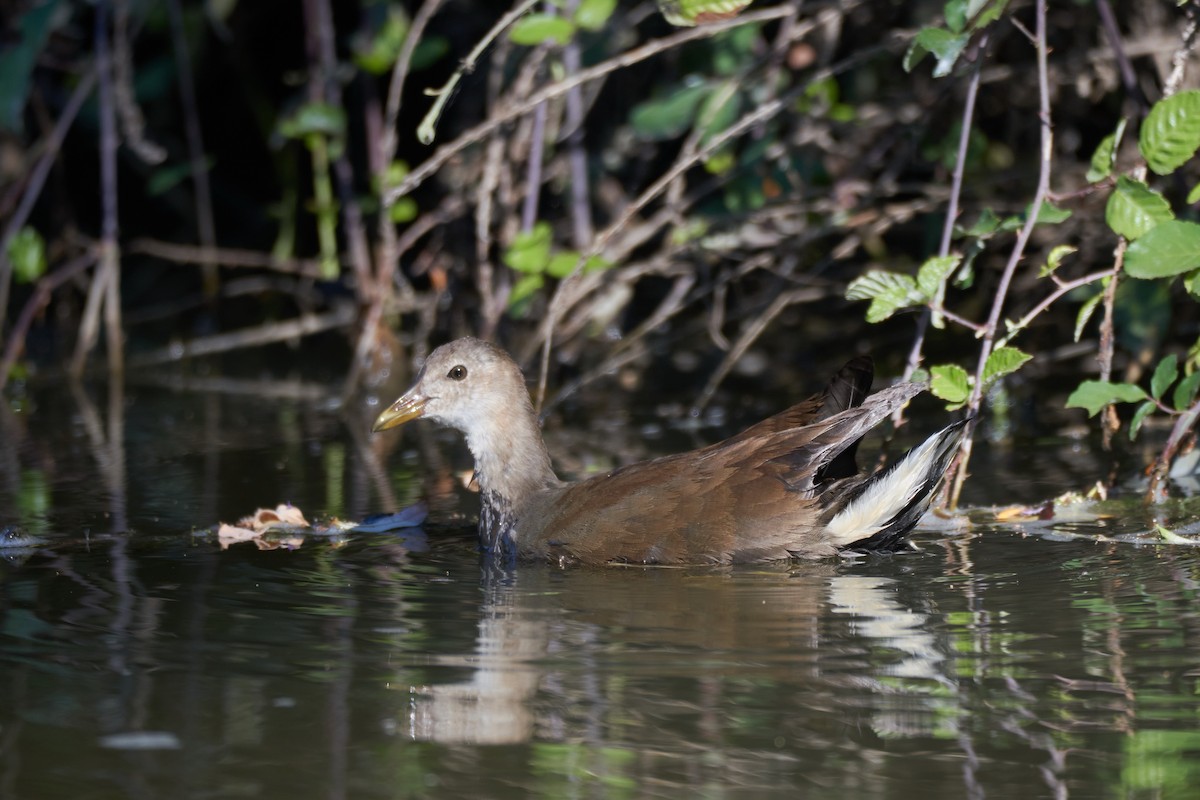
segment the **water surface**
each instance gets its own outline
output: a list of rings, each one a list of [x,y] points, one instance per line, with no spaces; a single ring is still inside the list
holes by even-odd
[[[917,533],[920,551],[902,556],[729,568],[496,569],[481,562],[462,520],[475,502],[464,491],[434,505],[424,532],[308,537],[298,548],[220,547],[210,526],[288,500],[314,519],[357,519],[453,485],[464,458],[452,439],[422,428],[385,440],[364,435],[370,414],[332,414],[328,391],[299,384],[273,398],[225,388],[183,392],[133,385],[35,392],[3,413],[0,524],[15,524],[31,546],[0,549],[0,798],[803,797],[1193,797],[1200,779],[1200,560],[1192,547],[1137,544],[1111,538],[1146,521],[1120,518],[1027,529],[986,524]],[[1005,472],[1011,454],[996,451],[976,462],[973,502],[1004,502],[1058,476],[1078,489],[1091,469]],[[1050,442],[1043,466],[1079,446]]]

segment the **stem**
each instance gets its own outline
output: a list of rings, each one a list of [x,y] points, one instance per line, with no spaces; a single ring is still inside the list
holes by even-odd
[[[170,0],[167,4],[173,44],[178,70],[178,82],[185,122],[185,129],[196,211],[197,234],[205,256],[203,265],[204,287],[206,295],[211,298],[218,292],[218,274],[215,256],[216,240],[215,226],[204,144],[201,128],[190,59],[179,0]]]
[[[710,38],[722,32],[746,25],[760,23],[785,16],[793,12],[789,6],[779,6],[741,15],[733,19],[688,29],[624,53],[544,88],[520,103],[511,105],[438,149],[433,155],[410,173],[400,184],[389,191],[391,201],[410,192],[464,149],[481,141],[494,130],[528,113],[539,104],[566,94],[573,87],[582,85],[691,41]],[[812,20],[804,26],[806,33],[816,28],[818,23]]]
[[[490,29],[463,60],[447,82],[439,90],[427,90],[428,94],[433,95],[436,99],[417,129],[417,137],[420,142],[427,145],[434,141],[438,121],[455,88],[465,74],[474,70],[477,62],[484,51],[502,32],[533,7],[539,0],[522,0],[522,2],[507,13]]]
[[[1053,149],[1053,134],[1051,126],[1046,41],[1046,0],[1035,0],[1036,20],[1035,42],[1039,96],[1039,120],[1041,131],[1041,153],[1037,186],[1028,218],[1020,231],[1000,280],[985,327],[974,382],[968,404],[972,416],[966,426],[959,463],[954,471],[949,501],[950,508],[956,507],[966,475],[972,449],[974,430],[978,423],[983,390],[983,374],[987,359],[993,349],[997,329],[1010,284],[1038,219],[1041,206],[1048,192]]]
[[[1035,318],[1063,296],[1073,290],[1097,281],[1112,277],[1112,273],[1107,270],[1100,272],[1092,273],[1074,280],[1060,283],[1053,292],[1013,325],[1010,332],[995,342],[997,347],[1005,346],[1023,329]],[[1109,380],[1106,376],[1101,380]]]
[[[81,78],[45,143],[41,157],[30,172],[26,188],[16,209],[8,220],[0,237],[0,332],[2,332],[8,301],[12,265],[7,256],[9,242],[25,224],[40,194],[50,170],[56,159],[69,128],[95,85],[98,67],[94,65]]]

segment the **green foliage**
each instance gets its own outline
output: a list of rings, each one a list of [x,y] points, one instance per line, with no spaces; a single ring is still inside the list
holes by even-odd
[[[629,118],[632,129],[640,138],[648,140],[664,140],[676,138],[691,128],[695,121],[701,105],[713,90],[709,84],[693,82],[689,85],[676,87],[661,97],[643,102],[634,107]]]
[[[1130,244],[1126,252],[1124,263],[1124,271],[1132,277],[1145,279],[1166,278],[1200,268],[1200,224],[1177,220],[1169,220],[1160,223]]]
[[[602,29],[615,10],[617,5],[616,0],[582,0],[574,15],[574,20],[577,25],[584,30],[595,31]]]
[[[570,20],[553,13],[536,13],[526,15],[513,25],[509,32],[509,38],[514,44],[530,46],[545,43],[566,44],[575,33],[575,24]]]
[[[1200,147],[1200,91],[1193,90],[1180,92],[1157,102],[1151,109],[1142,125],[1139,138],[1139,149],[1151,169],[1159,175],[1168,175],[1188,161]]]
[[[1107,405],[1119,402],[1140,402],[1147,398],[1145,391],[1135,385],[1124,383],[1114,383],[1107,381],[1088,380],[1081,383],[1068,398],[1066,406],[1070,408],[1082,408],[1088,411],[1089,416],[1094,416]]]
[[[750,0],[658,0],[658,6],[665,19],[673,25],[687,27],[708,21],[734,16],[750,4]]]
[[[1067,245],[1056,245],[1051,251],[1047,257],[1046,263],[1039,269],[1039,277],[1046,277],[1054,274],[1061,265],[1062,261],[1066,256],[1077,252],[1077,248]]]
[[[929,304],[937,297],[945,280],[961,262],[961,255],[930,258],[920,267],[916,278],[904,274],[881,270],[871,270],[850,283],[845,294],[848,300],[871,300],[866,317],[872,323],[883,321],[904,308]]]
[[[32,283],[46,273],[47,262],[45,241],[39,232],[32,227],[26,226],[16,232],[9,242],[6,255],[12,265],[14,277],[18,283]]]
[[[375,30],[364,32],[355,37],[352,48],[352,56],[355,64],[368,73],[376,75],[386,74],[391,70],[407,38],[411,24],[408,14],[401,6],[392,4],[385,5],[377,4],[373,8],[382,12],[382,19]]]
[[[549,223],[543,221],[535,224],[530,230],[519,233],[503,256],[504,263],[516,272],[521,273],[509,296],[509,308],[516,310],[545,285],[546,278],[562,279],[573,273],[582,260],[582,254],[574,250],[553,251],[553,231]],[[612,264],[598,256],[591,256],[583,265],[583,271],[587,272],[609,268]]]
[[[943,77],[949,74],[970,39],[970,35],[965,33],[956,34],[946,29],[935,27],[927,27],[918,32],[906,53],[903,64],[905,70],[910,72],[926,55],[931,54],[935,57],[936,63],[933,72],[933,77]]]
[[[997,379],[1015,372],[1033,357],[1012,346],[1001,346],[993,350],[989,355],[985,363],[983,378],[985,386]]]
[[[953,408],[961,407],[968,399],[973,380],[964,368],[954,364],[932,366],[930,370],[931,377],[930,386],[930,391],[937,397],[947,402]]]
[[[1161,222],[1174,219],[1174,215],[1166,199],[1143,183],[1122,175],[1117,178],[1116,188],[1110,196],[1106,208],[1106,220],[1110,228],[1119,235],[1131,240],[1136,239],[1148,232]]]
[[[1115,159],[1128,121],[1123,118],[1118,124],[1114,132],[1104,137],[1092,156],[1086,178],[1090,182],[1096,182],[1108,177],[1112,172],[1115,165]]]

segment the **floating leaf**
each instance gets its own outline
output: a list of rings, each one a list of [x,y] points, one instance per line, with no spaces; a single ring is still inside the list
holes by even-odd
[[[527,15],[518,21],[509,32],[508,37],[514,44],[530,46],[551,42],[561,45],[568,43],[575,31],[575,24],[568,19],[549,13],[536,13]]]
[[[1125,272],[1135,278],[1152,279],[1172,276],[1195,269],[1200,267],[1200,224],[1177,220],[1168,220],[1159,224],[1130,244],[1126,252],[1124,263]]]
[[[924,303],[925,297],[918,289],[915,280],[910,276],[882,270],[872,270],[851,282],[847,288],[846,297],[851,300],[872,300],[866,315],[867,322],[875,323],[887,319],[900,309]]]
[[[1124,133],[1127,123],[1127,119],[1122,119],[1118,124],[1114,132],[1103,138],[1091,158],[1090,167],[1086,175],[1086,180],[1093,183],[1108,177],[1111,173],[1115,163],[1116,152]]]
[[[617,5],[616,0],[582,0],[574,15],[574,21],[580,28],[591,31],[596,31],[602,29],[612,15]]]
[[[1136,239],[1148,232],[1160,223],[1175,218],[1170,206],[1162,195],[1152,190],[1144,183],[1133,180],[1125,176],[1118,176],[1116,187],[1110,196],[1106,208],[1106,221],[1111,229],[1119,235],[1131,240]]]
[[[1129,439],[1133,441],[1145,419],[1156,407],[1153,401],[1147,400],[1141,404],[1135,412],[1131,420],[1129,430]]]
[[[1189,160],[1200,146],[1200,91],[1192,90],[1181,92],[1161,100],[1154,104],[1142,125],[1139,140],[1139,147],[1143,156],[1152,170],[1161,175],[1169,174]]]
[[[984,386],[986,386],[996,379],[1012,373],[1018,369],[1033,357],[1016,348],[1008,346],[1001,346],[992,351],[986,360],[983,375]]]
[[[1159,400],[1170,386],[1174,383],[1178,375],[1178,359],[1173,353],[1160,360],[1151,378],[1151,395],[1153,399]]]
[[[967,371],[958,365],[946,364],[931,367],[930,391],[939,398],[951,404],[962,404],[968,399],[971,380]]]
[[[1083,381],[1070,395],[1066,404],[1066,408],[1085,408],[1091,416],[1095,416],[1101,409],[1110,404],[1120,402],[1139,402],[1147,399],[1146,392],[1136,385],[1125,383],[1113,383],[1106,381]]]

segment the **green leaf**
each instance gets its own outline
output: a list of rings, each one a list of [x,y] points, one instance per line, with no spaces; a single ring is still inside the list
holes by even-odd
[[[945,280],[958,266],[962,260],[961,255],[953,254],[951,255],[929,258],[919,268],[916,280],[916,285],[926,301],[934,298]]]
[[[1157,174],[1167,175],[1188,161],[1200,146],[1200,90],[1181,91],[1154,104],[1142,125],[1139,140],[1139,147],[1150,168]]]
[[[1090,167],[1086,175],[1086,181],[1093,183],[1108,177],[1111,173],[1115,163],[1116,153],[1128,122],[1123,118],[1118,124],[1114,132],[1104,137],[1091,157]]]
[[[963,32],[965,30],[968,17],[968,5],[967,0],[948,0],[944,6],[944,19],[949,30],[956,34]]]
[[[1152,190],[1145,184],[1122,175],[1117,178],[1116,188],[1109,198],[1106,208],[1106,220],[1110,228],[1119,235],[1131,240],[1136,239],[1148,232],[1161,222],[1174,219],[1174,215],[1167,200],[1163,196]]]
[[[550,224],[546,222],[538,222],[531,230],[519,233],[503,256],[504,263],[516,271],[528,274],[539,274],[545,271],[550,259],[550,249],[552,238],[552,232]]]
[[[1000,226],[1000,219],[990,208],[984,208],[979,217],[970,227],[962,230],[961,233],[966,236],[973,237],[984,237],[989,236],[997,231]]]
[[[1173,353],[1160,360],[1151,378],[1151,395],[1153,399],[1159,400],[1170,386],[1174,383],[1178,375],[1178,359]]]
[[[708,83],[698,83],[678,88],[663,97],[652,99],[636,105],[630,113],[629,120],[634,131],[640,138],[648,140],[666,140],[676,138],[688,130],[694,122],[699,106],[712,90]]]
[[[906,71],[911,71],[914,66],[921,61],[926,53],[931,53],[937,61],[932,73],[934,77],[943,77],[949,73],[971,37],[967,34],[956,34],[943,28],[927,27],[917,33],[904,59],[903,66]]]
[[[1186,200],[1187,205],[1192,205],[1200,201],[1200,184],[1198,184],[1189,191]]]
[[[1180,535],[1162,525],[1161,523],[1155,522],[1153,528],[1163,542],[1173,544],[1178,544],[1191,545],[1195,543],[1192,539]]]
[[[1168,220],[1159,224],[1130,244],[1126,252],[1124,263],[1125,272],[1135,278],[1151,279],[1173,276],[1200,267],[1200,224],[1177,220]]]
[[[700,23],[710,22],[733,17],[750,3],[750,0],[658,0],[658,6],[665,19],[673,25],[690,27]]]
[[[556,254],[550,258],[545,270],[546,274],[552,277],[561,279],[571,275],[582,256],[578,251],[568,250]],[[583,272],[589,272],[610,267],[611,263],[598,256],[589,257],[583,267]]]
[[[1033,357],[1016,348],[1008,346],[1001,346],[992,351],[986,360],[983,375],[983,379],[985,387],[996,379],[1012,373],[1018,369]]]
[[[882,270],[871,270],[850,283],[847,288],[846,297],[851,300],[872,300],[866,315],[867,322],[876,323],[887,319],[900,309],[924,303],[925,297],[918,289],[915,280],[910,276]]]
[[[580,28],[591,31],[597,31],[604,27],[617,6],[616,0],[582,0],[574,15],[574,21]]]
[[[1063,258],[1073,253],[1077,252],[1077,248],[1067,245],[1058,245],[1053,248],[1049,254],[1046,262],[1039,271],[1039,278],[1048,276],[1054,273],[1060,266]]]
[[[1200,370],[1187,376],[1177,385],[1172,398],[1173,407],[1180,411],[1184,411],[1192,405],[1195,399],[1197,388],[1200,387]]]
[[[1077,342],[1079,341],[1083,330],[1093,313],[1103,299],[1103,291],[1096,294],[1083,303],[1077,315],[1073,341]]]
[[[1130,422],[1129,435],[1130,442],[1134,440],[1145,419],[1157,407],[1153,401],[1147,400],[1140,405],[1135,412]]]
[[[1066,408],[1085,408],[1091,416],[1095,416],[1101,409],[1110,404],[1120,402],[1137,402],[1147,399],[1146,392],[1136,385],[1124,383],[1113,383],[1106,381],[1083,381],[1070,395],[1066,404]]]
[[[279,120],[277,130],[283,137],[291,139],[301,139],[311,134],[319,134],[338,139],[344,134],[346,127],[345,113],[341,108],[325,103],[311,102],[300,107],[291,114]]]
[[[544,284],[544,277],[540,274],[525,274],[514,285],[509,295],[508,304],[510,310],[514,310],[534,294],[541,289]]]
[[[13,275],[17,283],[25,284],[34,282],[46,273],[47,265],[46,251],[44,239],[37,230],[29,226],[24,226],[12,236],[8,244],[7,257],[12,265]]]
[[[576,28],[572,21],[551,13],[536,13],[527,15],[518,21],[509,31],[508,37],[514,44],[529,46],[537,45],[550,41],[560,45],[565,44],[570,40]]]
[[[1072,214],[1071,210],[1058,208],[1049,201],[1043,201],[1037,217],[1037,224],[1058,224],[1070,218]]]
[[[956,364],[947,364],[930,367],[931,378],[930,391],[937,397],[951,404],[960,404],[965,402],[969,396],[971,379],[966,370]]]
[[[410,197],[401,197],[391,206],[390,217],[393,222],[400,223],[409,222],[416,218],[419,212],[419,207],[415,200]]]
[[[736,122],[740,116],[741,106],[741,96],[738,81],[726,81],[715,86],[701,104],[696,117],[696,126],[702,130],[701,145],[705,145],[714,137]]]
[[[352,58],[357,65],[371,74],[380,75],[389,72],[394,65],[410,29],[411,23],[407,13],[397,5],[388,5],[385,16],[377,29],[364,32],[354,38]]]

